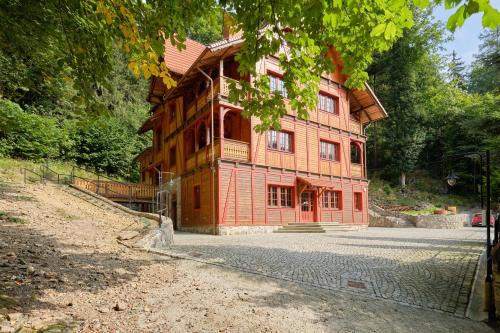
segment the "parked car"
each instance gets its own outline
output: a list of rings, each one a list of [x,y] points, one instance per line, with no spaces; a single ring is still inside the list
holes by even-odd
[[[483,221],[482,214],[483,213],[475,213],[472,218],[471,225],[474,226],[486,226],[486,221]],[[495,218],[493,214],[491,214],[490,219],[490,224],[493,226],[495,222]]]

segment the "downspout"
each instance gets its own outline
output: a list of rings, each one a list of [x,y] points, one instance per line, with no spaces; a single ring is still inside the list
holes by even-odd
[[[210,82],[211,90],[211,139],[210,137],[211,143],[211,168],[212,182],[211,180],[212,186],[212,216],[213,234],[215,235],[217,234],[216,230],[215,207],[215,176],[214,153],[214,102],[213,83],[213,79],[201,69],[197,67],[198,71],[204,75]]]

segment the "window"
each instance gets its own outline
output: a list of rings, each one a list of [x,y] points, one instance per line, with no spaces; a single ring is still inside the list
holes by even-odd
[[[292,188],[288,187],[282,187],[280,188],[281,196],[281,207],[292,207]]]
[[[339,191],[327,191],[323,193],[323,207],[325,208],[341,210],[341,192]]]
[[[268,204],[270,207],[293,208],[293,192],[292,187],[280,186],[269,186],[268,191]]]
[[[270,85],[270,89],[271,93],[278,91],[282,96],[286,98],[288,97],[286,87],[285,87],[283,79],[279,76],[271,74],[269,74]]]
[[[267,135],[267,147],[270,149],[274,149],[286,152],[293,152],[293,133],[287,132],[281,132],[273,130],[268,130]]]
[[[354,195],[354,209],[358,211],[361,211],[362,209],[362,193],[360,192],[355,192]]]
[[[278,187],[274,186],[270,186],[269,188],[268,195],[268,205],[271,206],[278,206]]]
[[[318,109],[327,112],[334,114],[337,114],[336,101],[334,97],[324,94],[319,93],[318,98]]]
[[[320,157],[327,160],[334,161],[339,161],[339,151],[340,147],[338,143],[334,143],[321,140],[320,143]]]
[[[357,164],[361,164],[361,149],[359,145],[360,144],[354,143],[356,142],[351,142],[351,163]]]
[[[196,187],[195,185],[193,190],[194,194],[194,209],[200,209],[201,205],[201,192],[200,187],[198,184]]]
[[[162,146],[162,130],[160,127],[160,129],[156,131],[155,142],[155,151],[158,152],[161,150]]]
[[[174,146],[170,148],[169,153],[169,166],[172,167],[176,165],[176,146]]]

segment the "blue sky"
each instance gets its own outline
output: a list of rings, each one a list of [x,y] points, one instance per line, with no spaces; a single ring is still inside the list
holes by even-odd
[[[483,30],[481,22],[482,18],[482,14],[475,14],[466,20],[463,26],[457,29],[454,33],[454,40],[445,45],[446,50],[445,53],[450,55],[454,49],[460,58],[468,65],[473,61],[473,55],[478,52],[478,47],[480,42],[478,38],[480,34]],[[457,9],[445,10],[443,5],[435,9],[434,14],[435,18],[446,24],[448,17],[454,13]],[[500,8],[500,0],[492,0],[491,3],[496,9]]]

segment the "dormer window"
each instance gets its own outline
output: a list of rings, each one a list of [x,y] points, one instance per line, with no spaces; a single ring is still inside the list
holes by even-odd
[[[334,114],[338,114],[336,104],[336,99],[333,97],[329,95],[322,93],[321,92],[318,96],[318,109],[322,111]]]
[[[272,73],[269,73],[268,75],[270,82],[270,92],[272,93],[277,92],[281,93],[282,96],[286,98],[288,97],[286,88],[282,77]]]

